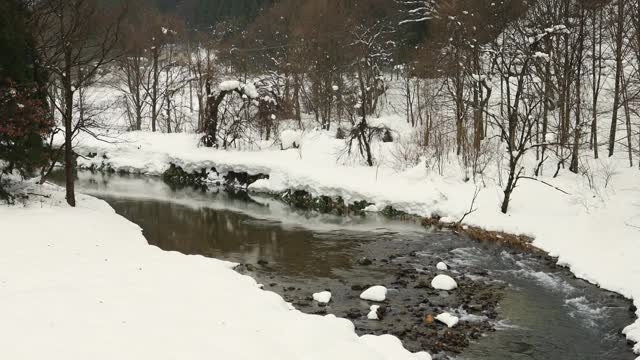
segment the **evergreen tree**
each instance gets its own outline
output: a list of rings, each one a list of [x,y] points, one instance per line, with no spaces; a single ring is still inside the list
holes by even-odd
[[[26,21],[28,14],[23,2],[16,0],[5,0],[0,3],[0,175],[17,171],[24,175],[32,171],[44,159],[45,151],[43,137],[53,126],[52,121],[45,108],[40,84],[33,39],[28,29]],[[10,197],[2,188],[2,183],[0,179],[0,199],[6,199]]]
[[[21,84],[34,81],[34,66],[35,53],[32,40],[26,24],[26,10],[23,4],[17,0],[3,0],[0,4],[0,76],[2,79],[9,77],[14,81]]]

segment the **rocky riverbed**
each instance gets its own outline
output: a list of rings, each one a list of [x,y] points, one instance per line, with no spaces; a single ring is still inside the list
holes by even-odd
[[[403,244],[390,240],[362,243],[359,253],[376,253],[375,257],[354,257],[352,267],[347,276],[332,279],[326,278],[315,281],[279,275],[277,268],[265,261],[254,264],[242,264],[236,269],[240,272],[254,277],[263,283],[265,289],[279,293],[301,311],[319,315],[332,314],[352,320],[359,334],[392,334],[400,338],[408,349],[414,351],[427,350],[434,354],[441,353],[459,353],[468,345],[470,340],[478,339],[484,334],[494,331],[494,325],[500,320],[497,308],[505,287],[503,283],[490,281],[487,271],[480,269],[463,269],[453,267],[446,271],[438,271],[436,265],[444,259],[422,255],[419,251],[420,243]],[[360,294],[374,284],[388,287],[387,299],[382,302],[360,300]],[[455,278],[458,288],[450,291],[437,290],[430,285],[432,279],[439,274],[448,274]],[[452,328],[434,319],[445,311],[460,318],[460,322]],[[322,304],[312,299],[312,294],[323,290],[331,292],[332,300],[327,304]],[[379,305],[378,314],[379,320],[371,320],[367,318],[371,305]]]

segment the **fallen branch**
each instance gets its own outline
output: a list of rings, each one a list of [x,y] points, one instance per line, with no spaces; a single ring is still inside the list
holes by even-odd
[[[463,216],[456,224],[456,226],[460,226],[462,224],[466,217],[472,214],[478,210],[474,207],[478,196],[481,191],[481,187],[476,186],[472,200],[469,210]]]
[[[522,176],[521,179],[525,179],[534,181],[539,182],[554,189],[567,195],[571,195],[571,194],[558,187],[555,186],[542,180],[531,177],[528,177]]]
[[[25,195],[34,196],[46,198],[51,198],[51,195],[40,194],[31,192],[24,193],[27,194]]]

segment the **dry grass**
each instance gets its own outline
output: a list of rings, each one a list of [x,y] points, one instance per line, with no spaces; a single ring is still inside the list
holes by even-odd
[[[421,223],[425,226],[429,226],[439,229],[449,229],[456,233],[463,234],[479,242],[494,242],[505,246],[533,253],[544,253],[543,251],[532,244],[533,239],[531,237],[524,235],[518,235],[495,231],[490,231],[479,227],[463,225],[456,223],[451,223],[443,222],[437,217],[431,218],[423,218]]]

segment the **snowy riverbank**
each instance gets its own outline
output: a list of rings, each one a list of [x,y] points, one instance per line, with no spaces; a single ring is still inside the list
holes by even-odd
[[[385,360],[430,358],[426,353],[412,354],[405,350],[396,337],[356,336],[352,322],[330,316],[306,315],[291,308],[279,295],[261,290],[254,280],[233,271],[233,264],[212,259],[164,252],[147,244],[138,226],[117,215],[107,204],[92,197],[79,196],[79,208],[73,209],[64,205],[64,195],[58,187],[33,185],[22,191],[42,194],[50,197],[33,196],[24,206],[0,206],[0,225],[3,235],[0,245],[0,347],[3,359],[175,359],[227,358],[232,359],[376,359]]]
[[[311,131],[300,136],[301,148],[284,151],[271,148],[260,151],[219,151],[197,147],[197,136],[190,134],[156,134],[136,132],[117,135],[117,143],[103,143],[90,138],[80,138],[78,150],[81,154],[97,153],[93,159],[79,159],[80,164],[86,166],[108,164],[112,169],[159,176],[173,163],[188,171],[214,167],[221,173],[232,170],[269,174],[270,180],[261,180],[251,186],[253,190],[278,191],[289,189],[305,190],[317,195],[341,195],[346,201],[366,200],[376,204],[378,209],[391,204],[397,209],[422,216],[441,215],[447,220],[456,221],[468,210],[476,187],[472,182],[463,182],[460,167],[448,166],[446,172],[440,175],[421,166],[402,171],[389,166],[371,168],[335,161],[344,143],[327,132]],[[636,305],[640,305],[640,232],[640,187],[637,169],[629,169],[622,160],[608,159],[591,163],[594,175],[590,187],[586,178],[565,172],[557,180],[547,176],[543,180],[563,190],[566,194],[539,182],[523,180],[515,193],[509,216],[501,214],[498,207],[502,194],[500,186],[488,178],[475,204],[476,211],[465,219],[466,224],[510,233],[530,235],[535,238],[535,245],[559,257],[559,263],[567,266],[579,277],[635,300]],[[624,330],[628,338],[636,342],[640,341],[640,320]],[[388,144],[379,144],[378,156],[389,156]],[[640,344],[634,348],[640,354]]]

